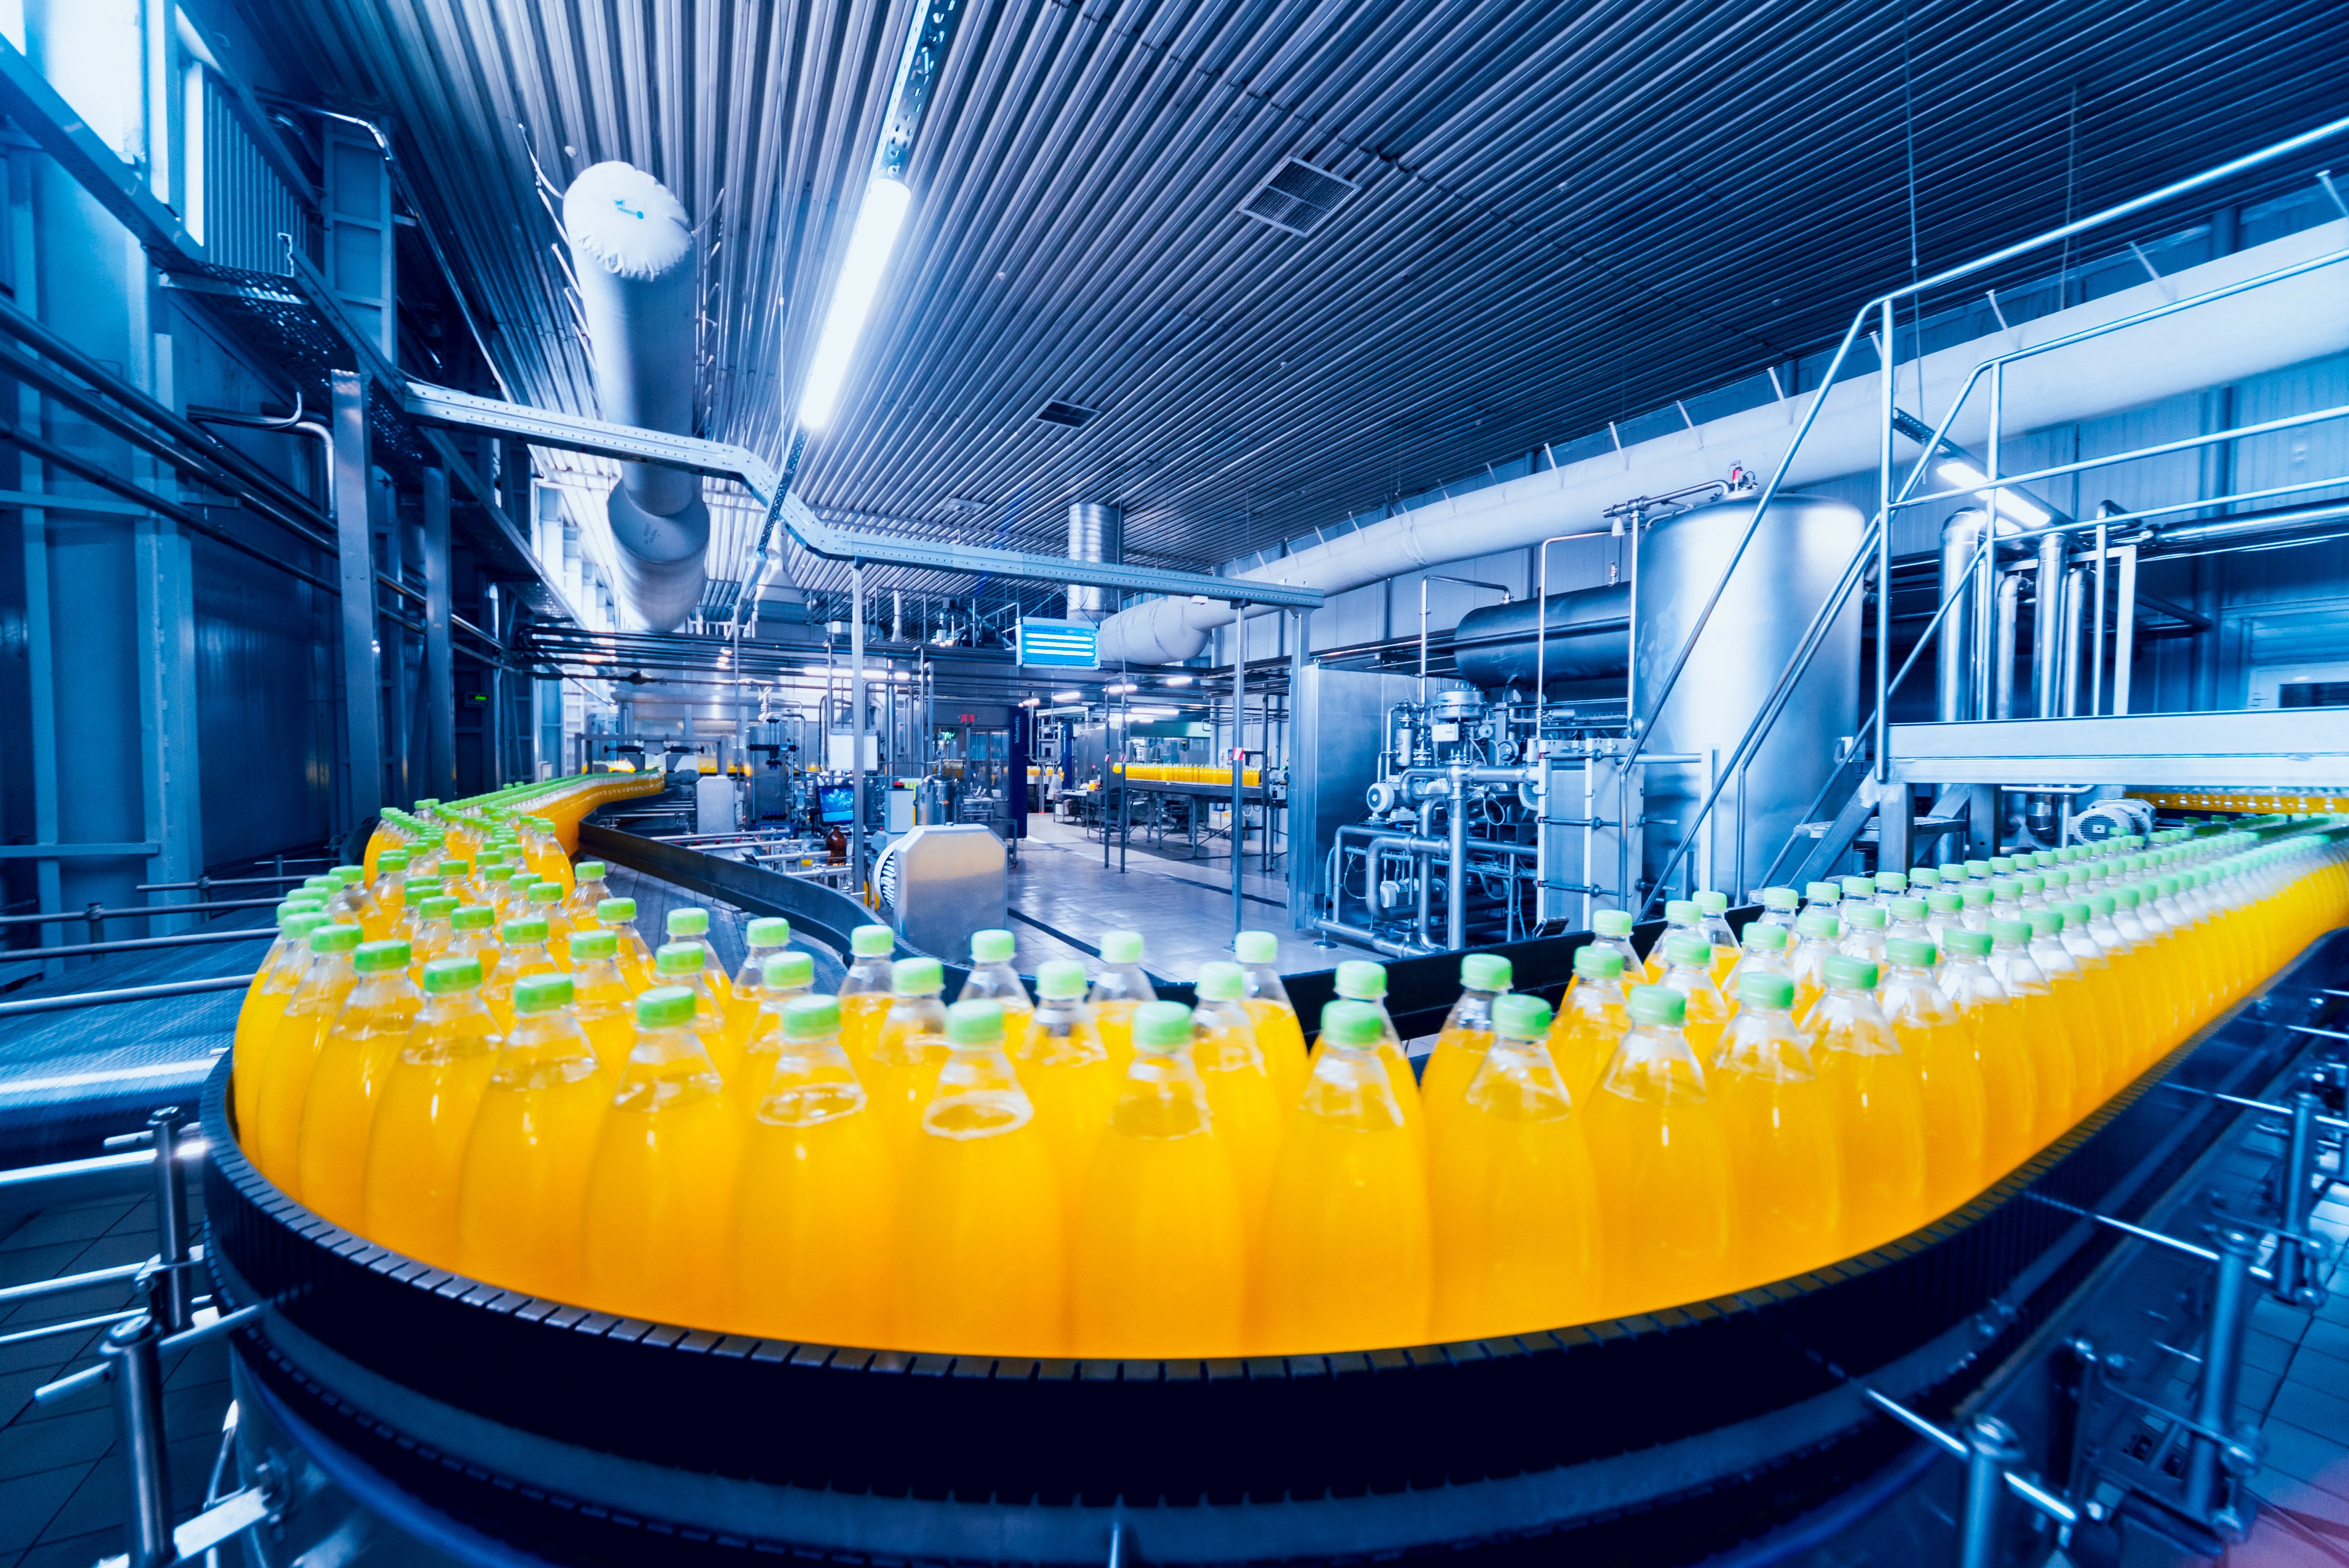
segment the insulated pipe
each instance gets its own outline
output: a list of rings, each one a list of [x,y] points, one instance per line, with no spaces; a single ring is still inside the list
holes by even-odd
[[[2069,567],[2064,577],[2059,647],[2059,707],[2064,717],[2079,715],[2079,679],[2084,614],[2087,571],[2083,567]]]
[[[2032,653],[2033,715],[2042,718],[2059,716],[2062,588],[2068,549],[2065,533],[2052,530],[2039,537],[2033,601]]]
[[[1123,510],[1113,505],[1079,502],[1071,504],[1068,523],[1068,553],[1071,560],[1102,563],[1116,563],[1123,559]],[[1095,585],[1071,585],[1067,592],[1069,618],[1098,622],[1110,612],[1114,591]]]
[[[1551,468],[1406,511],[1240,573],[1239,578],[1301,584],[1330,593],[1475,557],[1527,546],[1595,518],[1632,493],[1658,494],[1720,478],[1733,460],[1766,473],[1784,457],[1809,391],[1576,463]],[[2101,416],[2321,356],[2349,346],[2349,294],[2337,267],[2324,266],[2039,356],[2003,390],[2005,426],[2031,428]],[[2134,315],[2180,296],[2219,289],[2349,247],[2349,221],[2327,223],[1981,338],[1903,363],[1902,377],[1918,378],[1921,405],[1944,407],[1983,359]],[[1878,372],[1847,377],[1834,386],[1784,481],[1788,488],[1878,468],[1880,423]],[[1164,664],[1195,657],[1210,632],[1235,618],[1231,605],[1193,598],[1155,598],[1103,621],[1099,651],[1103,663]],[[1979,444],[1988,423],[1980,388],[1948,432],[1954,443]]]
[[[2021,582],[2019,573],[2002,573],[1997,585],[1992,676],[1993,690],[1993,718],[2007,719],[2013,717],[2013,680],[2017,646]]]
[[[697,362],[698,271],[694,236],[684,207],[656,178],[626,163],[605,160],[584,170],[564,195],[563,216],[585,317],[600,416],[607,421],[678,435],[693,435],[694,370]],[[616,556],[618,596],[635,629],[668,632],[693,614],[702,598],[710,524],[698,475],[664,466],[626,463],[608,499],[607,511]]]
[[[1973,657],[1972,563],[1988,521],[1985,511],[1969,507],[1954,512],[1941,526],[1940,587],[1949,607],[1939,634],[1936,718],[1942,722],[1961,721],[1972,717],[1971,676]]]

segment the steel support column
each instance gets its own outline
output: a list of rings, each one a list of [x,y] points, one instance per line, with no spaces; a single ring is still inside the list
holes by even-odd
[[[1231,745],[1232,792],[1230,834],[1231,854],[1231,898],[1234,941],[1244,925],[1245,756],[1244,732],[1247,625],[1244,604],[1235,606],[1233,669],[1233,707]]]
[[[145,862],[149,882],[182,883],[199,876],[203,869],[191,560],[189,539],[170,519],[150,515],[134,524],[144,836],[161,851]],[[186,928],[188,917],[161,917],[149,921],[148,934],[163,935]],[[186,902],[192,895],[182,893],[158,898],[160,903]]]
[[[446,799],[458,796],[454,751],[454,694],[450,644],[450,480],[446,469],[429,465],[422,470],[421,504],[424,589],[425,594],[423,665],[419,699],[423,711],[424,757],[420,784],[423,793]]]
[[[866,686],[864,659],[864,581],[863,562],[852,565],[851,680],[850,686],[852,710],[852,820],[850,841],[851,896],[863,904],[864,879],[865,790],[864,740],[866,730]]]
[[[331,372],[334,488],[341,610],[341,652],[345,780],[339,796],[344,813],[338,828],[347,833],[379,812],[383,799],[383,744],[374,605],[376,593],[369,509],[370,470],[366,382],[359,373],[336,369]]]

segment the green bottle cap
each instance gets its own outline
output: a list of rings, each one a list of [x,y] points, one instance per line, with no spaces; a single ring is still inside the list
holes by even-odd
[[[1915,897],[1902,897],[1889,901],[1888,907],[1891,917],[1896,920],[1922,922],[1928,913],[1930,906],[1926,899]]]
[[[564,891],[558,882],[543,880],[531,885],[527,891],[526,901],[534,903],[559,903],[564,896]]]
[[[894,951],[895,941],[894,931],[889,926],[874,924],[856,927],[852,933],[852,955],[857,958],[887,958]]]
[[[2112,894],[2102,892],[2095,892],[2089,895],[2087,901],[2092,919],[2108,919],[2117,906],[2116,901]]]
[[[1930,968],[1938,962],[1939,955],[1933,943],[1929,940],[1915,938],[1894,938],[1887,944],[1888,961],[1897,965]]]
[[[340,954],[353,952],[363,941],[363,933],[357,925],[329,923],[313,928],[308,934],[308,946],[315,954]]]
[[[540,915],[524,915],[507,920],[501,928],[502,940],[508,945],[523,946],[545,943],[549,940],[550,930],[546,919]]]
[[[471,863],[464,859],[444,858],[438,862],[438,874],[444,880],[462,879],[471,873]]]
[[[671,909],[666,916],[665,932],[672,938],[705,936],[709,929],[709,918],[708,910],[695,907]]]
[[[345,887],[364,879],[364,868],[358,865],[345,864],[334,866],[328,873]]]
[[[1995,943],[2027,944],[2032,934],[2029,922],[2011,919],[1999,919],[1990,922],[1990,934]]]
[[[783,1006],[782,1026],[785,1038],[794,1040],[814,1040],[836,1035],[839,1029],[840,1010],[837,999],[830,995],[808,995],[791,998]],[[781,961],[771,961],[770,971]]]
[[[655,973],[658,975],[686,977],[700,974],[705,967],[706,951],[698,943],[678,942],[663,944],[656,953]]]
[[[378,868],[379,875],[386,872],[402,872],[412,863],[412,857],[406,851],[390,851],[378,857]]]
[[[1116,965],[1138,965],[1143,961],[1143,943],[1141,933],[1130,931],[1115,931],[1104,934],[1101,944],[1101,958],[1105,964]]]
[[[1037,995],[1043,1000],[1066,1001],[1083,998],[1090,987],[1083,965],[1073,960],[1052,960],[1039,965],[1036,974]]]
[[[1785,950],[1789,944],[1791,934],[1786,927],[1756,922],[1746,928],[1742,944],[1748,952],[1776,953]]]
[[[2059,935],[2064,927],[2064,916],[2054,911],[2042,909],[2028,912],[2028,922],[2033,937]]]
[[[440,893],[445,886],[439,879],[427,876],[410,876],[404,880],[402,890],[404,897],[410,904]]]
[[[362,943],[353,952],[354,969],[361,975],[405,970],[412,959],[411,944],[406,939],[391,938]]]
[[[1945,934],[1946,944],[1951,955],[1970,960],[1977,960],[1986,957],[1992,951],[1993,940],[1990,933],[1953,928]]]
[[[1875,892],[1875,884],[1870,877],[1853,875],[1840,879],[1840,892],[1844,901],[1865,902],[1872,898]]]
[[[1576,951],[1573,963],[1574,972],[1578,976],[1596,980],[1612,980],[1619,977],[1623,970],[1622,955],[1617,950],[1588,944]]]
[[[1382,999],[1387,993],[1387,975],[1383,965],[1370,961],[1350,960],[1338,965],[1335,976],[1335,985],[1339,997],[1349,1000],[1372,1002]]]
[[[1931,891],[1938,887],[1940,878],[1938,871],[1929,868],[1919,868],[1909,873],[1909,884],[1910,891],[1922,890],[1929,897]]]
[[[1765,909],[1776,911],[1790,911],[1798,908],[1801,895],[1792,887],[1771,887],[1761,890],[1758,900]]]
[[[617,957],[617,933],[610,930],[598,929],[574,933],[568,937],[567,947],[569,955],[574,962],[589,962]],[[539,941],[546,940],[543,930]],[[509,932],[516,923],[509,922]]]
[[[1840,888],[1836,882],[1820,881],[1807,883],[1805,892],[1806,902],[1816,904],[1826,904],[1837,903],[1840,897]]]
[[[1669,924],[1678,925],[1693,924],[1700,918],[1700,913],[1696,904],[1692,900],[1677,899],[1668,901],[1664,907],[1664,917]]]
[[[1384,1019],[1379,1009],[1369,1002],[1343,999],[1331,1002],[1323,1010],[1320,1020],[1320,1034],[1324,1045],[1356,1049],[1372,1048],[1383,1039]]]
[[[2045,877],[2034,872],[2020,876],[2015,879],[2024,896],[2044,894],[2047,885]]]
[[[1885,892],[1904,892],[1908,886],[1908,879],[1904,873],[1898,872],[1880,872],[1874,874],[1873,881],[1874,891]]]
[[[1968,884],[1961,892],[1962,903],[1965,908],[1986,908],[1995,902],[1997,896],[1991,886],[1980,882]]]
[[[1634,1024],[1678,1028],[1685,1023],[1685,999],[1680,992],[1665,986],[1643,985],[1632,987],[1628,999],[1628,1012],[1630,1019]]]
[[[947,1034],[949,1044],[960,1049],[1000,1046],[1004,1037],[1004,1014],[1000,1005],[993,1000],[975,999],[957,1003],[947,1010]]]
[[[1710,965],[1713,944],[1700,933],[1668,933],[1663,941],[1663,956],[1666,963],[1672,965],[1704,967]]]
[[[661,986],[646,991],[636,997],[635,1006],[636,1018],[638,1028],[673,1027],[690,1024],[697,1008],[697,997],[690,989],[679,986]]]
[[[1723,914],[1730,904],[1725,894],[1716,891],[1703,891],[1695,893],[1692,900],[1700,914],[1709,916]]]
[[[892,969],[892,988],[899,995],[916,995],[935,994],[942,991],[944,983],[942,965],[936,958],[916,956],[895,961]]]
[[[1823,978],[1828,985],[1847,989],[1874,990],[1878,983],[1879,966],[1874,961],[1837,953],[1826,957],[1822,966]]]
[[[588,861],[578,863],[574,869],[574,880],[580,882],[597,881],[604,880],[608,874],[608,865],[599,861]]]
[[[1464,957],[1461,966],[1461,984],[1464,989],[1495,992],[1506,991],[1512,984],[1513,969],[1509,960],[1497,954],[1475,954]]]
[[[1619,910],[1603,910],[1594,913],[1591,929],[1597,935],[1610,939],[1628,937],[1634,930],[1635,923],[1630,912]]]
[[[1889,925],[1889,913],[1884,907],[1870,904],[1857,907],[1843,913],[1843,920],[1854,928],[1861,930],[1884,930]]]
[[[1496,998],[1492,1007],[1493,1020],[1496,1033],[1508,1038],[1531,1041],[1544,1038],[1551,1021],[1552,1009],[1537,996],[1517,993],[1512,993]]]
[[[1995,876],[2003,877],[2012,873],[2015,868],[2015,862],[2012,857],[2001,856],[1992,856],[1987,862],[1989,871]]]
[[[1976,880],[1986,879],[1992,874],[1992,863],[1987,860],[1969,859],[1963,862],[1963,869],[1968,878]]]
[[[766,960],[760,973],[761,983],[766,988],[777,990],[801,989],[812,985],[814,970],[812,955],[804,952],[794,951],[777,954]]]
[[[1192,1038],[1192,1011],[1177,1003],[1156,1001],[1138,1006],[1133,1018],[1132,1036],[1134,1047],[1139,1051],[1169,1052],[1179,1048]],[[1238,973],[1237,965],[1211,964],[1202,970],[1198,993],[1204,997],[1209,997],[1207,970],[1224,968]]]
[[[571,975],[556,973],[542,973],[523,976],[515,983],[512,1000],[515,1012],[519,1015],[545,1013],[571,1005],[574,999],[574,983]]]
[[[1965,902],[1962,893],[1953,891],[1937,891],[1927,900],[1930,913],[1944,914],[1957,913],[1961,912]]]
[[[1806,940],[1834,940],[1839,935],[1840,926],[1837,914],[1830,908],[1816,907],[1805,912],[1797,920],[1796,930],[1798,936]]]
[[[2092,918],[2092,909],[2086,902],[2075,900],[2065,902],[2054,907],[2056,913],[2062,916],[2064,922],[2064,929],[2085,926]]]
[[[496,923],[496,911],[488,905],[464,905],[453,912],[451,921],[453,928],[459,931],[484,931],[492,929]]]
[[[1746,1006],[1782,1010],[1791,1007],[1795,995],[1795,985],[1790,976],[1765,971],[1758,971],[1739,976],[1736,988],[1739,1002]]]
[[[479,958],[470,955],[433,958],[424,965],[422,978],[423,989],[427,994],[435,995],[457,992],[479,986],[483,976]]]
[[[611,898],[599,901],[595,913],[599,923],[606,924],[632,922],[636,914],[636,900],[630,898]]]
[[[1006,964],[1012,961],[1016,948],[1016,939],[1009,930],[989,929],[974,933],[971,939],[971,953],[975,963],[984,965]]]
[[[331,918],[316,908],[285,909],[281,907],[278,915],[278,929],[288,941],[304,941],[319,927],[332,923]]]
[[[1240,1000],[1246,995],[1246,975],[1237,964],[1216,960],[1202,965],[1195,986],[1196,995],[1203,1001]]]
[[[451,918],[459,906],[459,901],[454,897],[440,895],[424,899],[419,906],[419,914],[423,920],[431,921]]]
[[[751,949],[779,948],[787,944],[791,938],[791,926],[788,920],[781,917],[760,917],[748,923],[745,928],[746,945]]]
[[[1234,950],[1237,961],[1245,965],[1270,965],[1278,962],[1278,940],[1274,933],[1263,931],[1243,931],[1235,938]]]

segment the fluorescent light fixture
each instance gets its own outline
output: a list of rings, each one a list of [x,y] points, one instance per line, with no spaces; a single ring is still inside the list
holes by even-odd
[[[2002,488],[1995,492],[1994,506],[2002,520],[2013,521],[2026,528],[2041,527],[2052,521],[2052,513],[2013,490]],[[1951,459],[1937,464],[1936,473],[1953,486],[1979,490],[1989,485],[1988,476],[1973,465],[1961,459]]]
[[[1080,700],[1083,694],[1078,690],[1067,690],[1065,691],[1055,691],[1050,695],[1055,702],[1068,702]]]
[[[1021,700],[1019,706],[1033,708],[1040,706],[1041,699],[1033,696]]]
[[[1178,710],[1171,707],[1138,706],[1128,710],[1133,717],[1143,719],[1170,719],[1177,717]]]
[[[1104,689],[1106,693],[1112,695],[1131,695],[1140,690],[1138,685],[1128,682],[1107,686]]]
[[[824,430],[833,417],[861,333],[869,315],[910,204],[910,188],[895,180],[874,179],[867,185],[804,386],[798,413],[798,423],[810,433]]]
[[[1175,675],[1164,677],[1164,684],[1170,686],[1184,686],[1193,684],[1195,677],[1188,675]]]

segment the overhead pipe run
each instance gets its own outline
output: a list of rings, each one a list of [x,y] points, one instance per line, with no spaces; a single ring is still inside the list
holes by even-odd
[[[563,219],[573,258],[602,419],[680,436],[692,434],[698,273],[695,241],[685,208],[658,180],[622,161],[605,161],[588,167],[564,194]],[[703,596],[710,522],[698,476],[679,469],[626,462],[606,503],[621,606],[638,629],[663,633],[676,628],[696,611]]]
[[[1081,502],[1071,504],[1068,523],[1068,553],[1072,562],[1115,562],[1123,561],[1123,510],[1117,506]],[[1112,611],[1119,595],[1114,590],[1091,585],[1071,584],[1068,591],[1068,617],[1098,622]]]

